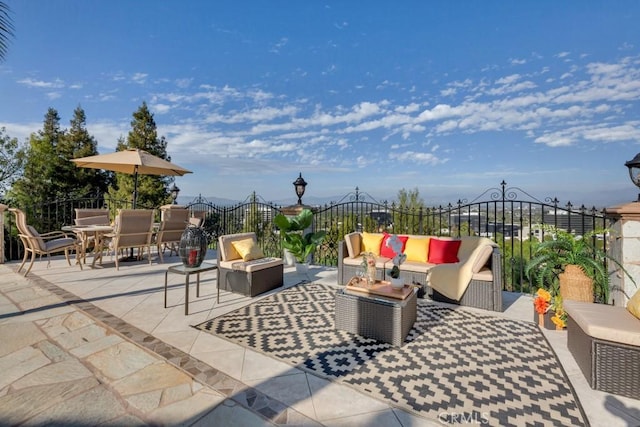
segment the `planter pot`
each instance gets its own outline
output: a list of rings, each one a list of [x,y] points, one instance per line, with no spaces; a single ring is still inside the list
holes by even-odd
[[[583,269],[579,266],[570,264],[566,266],[564,272],[558,275],[559,279],[560,294],[563,300],[571,300],[594,303],[593,280],[584,273]]]
[[[558,328],[551,319],[555,315],[555,311],[549,310],[543,314],[539,314],[534,309],[534,322],[541,328],[552,330],[558,330],[558,329],[562,330],[562,328]]]
[[[283,251],[283,256],[285,265],[288,266],[293,266],[296,264],[296,260],[289,250],[285,248]]]
[[[392,288],[397,289],[402,289],[404,286],[404,280],[401,278],[390,278],[390,281]]]
[[[300,274],[304,274],[308,273],[309,269],[309,264],[307,263],[299,263],[299,262],[295,264],[296,272],[296,273]]]

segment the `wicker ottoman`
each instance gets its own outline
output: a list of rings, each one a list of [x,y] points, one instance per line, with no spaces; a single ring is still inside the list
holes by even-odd
[[[567,332],[567,345],[570,352],[578,364],[591,388],[602,391],[636,399],[640,399],[640,346],[638,342],[640,335],[640,321],[631,315],[625,308],[606,305],[589,303],[569,300],[564,302],[564,307],[568,315]]]
[[[392,344],[397,347],[401,346],[416,320],[417,314],[417,300],[416,293],[412,292],[406,299],[402,300],[377,296],[371,296],[363,294],[355,294],[340,288],[336,293],[335,302],[335,328],[345,331]]]

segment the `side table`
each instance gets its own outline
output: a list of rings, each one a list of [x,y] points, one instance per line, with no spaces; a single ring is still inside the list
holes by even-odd
[[[335,303],[335,328],[359,335],[385,342],[397,347],[401,346],[417,318],[417,292],[411,291],[407,298],[403,300],[376,295],[367,295],[350,291],[345,289],[340,289],[336,292]]]
[[[184,267],[184,264],[170,265],[165,273],[164,294],[164,307],[167,308],[167,281],[169,272],[185,275],[185,315],[188,315],[189,293],[189,276],[195,273],[197,278],[196,287],[196,296],[199,297],[200,273],[217,269],[218,268],[217,263],[213,263],[203,262],[200,266],[191,268]],[[219,286],[217,286],[218,298],[219,301]]]

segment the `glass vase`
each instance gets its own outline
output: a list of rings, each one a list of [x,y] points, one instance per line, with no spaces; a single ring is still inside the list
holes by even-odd
[[[367,269],[367,282],[369,286],[375,284],[376,280],[376,269],[375,265],[369,265]]]
[[[195,268],[201,265],[206,255],[208,243],[207,236],[202,228],[191,225],[187,226],[182,235],[179,245],[178,253],[184,266],[188,268]]]

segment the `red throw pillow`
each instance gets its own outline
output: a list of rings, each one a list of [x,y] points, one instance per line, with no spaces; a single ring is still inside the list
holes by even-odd
[[[393,235],[385,232],[381,245],[380,254],[382,257],[392,258],[396,255],[392,248],[386,245],[387,240]],[[409,237],[407,236],[398,236],[398,237],[402,243],[402,252],[404,252],[406,245],[406,243]]]
[[[441,240],[433,238],[430,240],[429,247],[428,262],[433,264],[454,263],[459,262],[457,255],[459,249],[461,245],[461,240]]]

